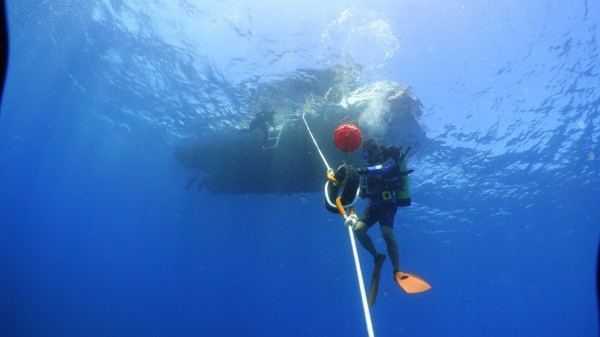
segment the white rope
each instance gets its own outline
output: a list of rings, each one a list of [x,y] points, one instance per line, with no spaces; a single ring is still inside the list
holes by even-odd
[[[348,226],[348,230],[353,252],[356,269],[362,301],[365,318],[369,337],[374,337],[374,333],[368,303],[362,275],[362,272],[358,256],[355,239],[353,233],[352,226]]]
[[[370,337],[374,337],[374,333],[365,289],[363,280],[362,273],[355,240],[353,231],[352,226],[348,226],[348,231],[351,243],[355,264],[359,286],[363,307],[367,327],[368,335]],[[303,114],[302,118],[311,137],[328,171],[331,169],[310,129],[310,128],[305,118],[305,114]],[[326,199],[327,197],[327,191],[326,194]]]
[[[311,137],[321,157],[324,162],[328,172],[331,168],[329,165],[322,152],[318,145],[318,144],[311,131],[305,118],[305,113],[303,113],[302,116],[302,118]]]

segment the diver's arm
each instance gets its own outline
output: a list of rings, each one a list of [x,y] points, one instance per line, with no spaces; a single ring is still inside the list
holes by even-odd
[[[379,175],[383,175],[388,173],[398,168],[398,164],[392,159],[388,158],[381,164],[360,169],[359,170],[359,174],[367,175],[372,176]]]

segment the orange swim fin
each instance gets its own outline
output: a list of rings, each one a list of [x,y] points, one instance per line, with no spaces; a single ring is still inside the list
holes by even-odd
[[[417,293],[424,292],[430,289],[431,285],[424,280],[412,274],[404,273],[400,271],[395,271],[394,276],[396,282],[406,293],[411,294]]]

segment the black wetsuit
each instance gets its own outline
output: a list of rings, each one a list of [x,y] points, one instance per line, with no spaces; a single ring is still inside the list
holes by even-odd
[[[379,164],[376,162],[367,168],[367,172],[363,179],[363,184],[360,195],[368,199],[368,204],[359,220],[363,222],[370,228],[375,222],[379,222],[383,226],[387,226],[393,228],[393,223],[397,209],[395,197],[395,188],[400,176],[397,162],[390,157],[383,157]]]
[[[274,113],[272,112],[262,111],[256,115],[256,116],[251,122],[248,129],[244,129],[240,130],[240,133],[247,132],[251,132],[259,127],[263,131],[264,135],[264,146],[268,145],[269,131],[269,123],[270,127],[274,128]]]
[[[398,245],[394,236],[393,231],[394,220],[397,210],[395,195],[395,188],[400,177],[399,164],[389,155],[385,153],[381,147],[377,147],[378,149],[368,161],[369,166],[365,169],[360,169],[363,175],[360,192],[363,197],[368,199],[368,204],[361,215],[358,220],[359,229],[355,230],[355,233],[362,246],[377,260],[380,256],[367,232],[376,222],[379,222],[382,235],[386,243],[387,251],[392,263],[394,272],[399,271],[399,260]]]

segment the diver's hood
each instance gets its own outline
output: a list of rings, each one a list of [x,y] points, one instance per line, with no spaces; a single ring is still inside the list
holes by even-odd
[[[367,163],[370,165],[374,165],[379,164],[382,162],[383,158],[383,151],[381,147],[382,146],[377,145],[370,150],[369,158],[367,159]]]

